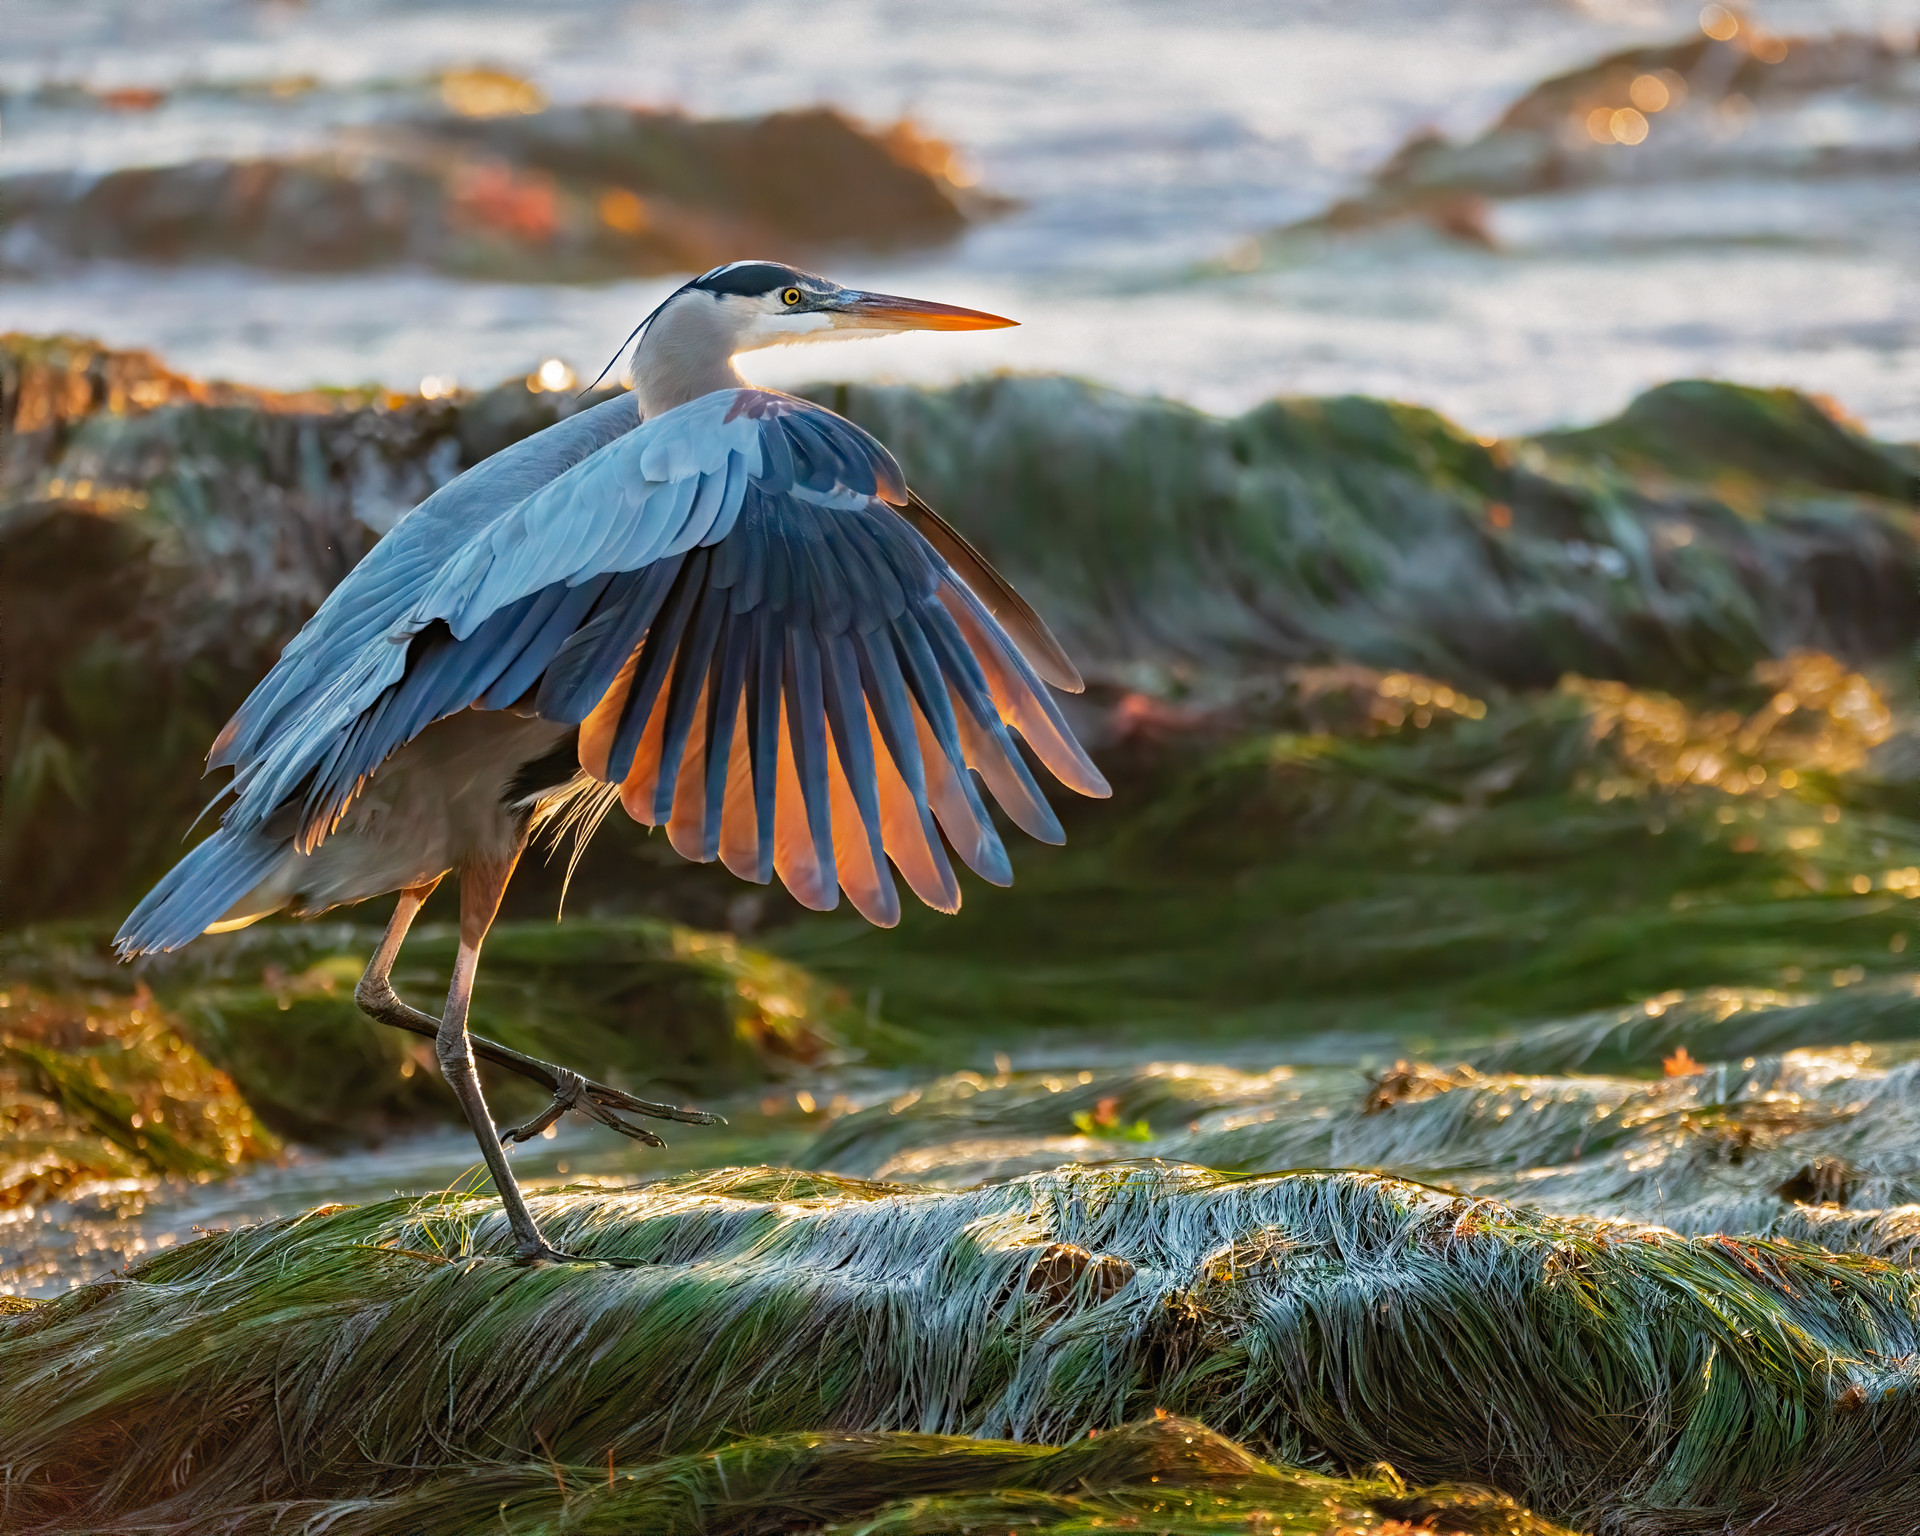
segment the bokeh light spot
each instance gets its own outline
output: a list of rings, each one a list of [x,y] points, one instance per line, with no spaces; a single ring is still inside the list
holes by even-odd
[[[557,358],[547,358],[528,380],[528,388],[533,392],[559,392],[571,388],[577,380],[574,372],[565,362]]]
[[[1611,135],[1617,142],[1628,145],[1638,145],[1646,139],[1649,129],[1648,121],[1641,112],[1630,107],[1616,110],[1611,114],[1610,125]]]
[[[1633,106],[1645,113],[1657,113],[1669,106],[1670,94],[1667,84],[1657,74],[1642,74],[1635,77],[1629,88],[1629,96]]]
[[[1709,37],[1719,41],[1728,41],[1737,36],[1741,28],[1741,22],[1737,15],[1722,5],[1709,3],[1701,10],[1699,23],[1702,31]]]

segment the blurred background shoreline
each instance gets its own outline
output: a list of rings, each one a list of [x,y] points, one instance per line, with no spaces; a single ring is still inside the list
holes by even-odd
[[[820,376],[939,383],[997,370],[1062,372],[1231,414],[1275,394],[1367,394],[1420,402],[1488,435],[1590,423],[1673,377],[1716,377],[1830,395],[1883,438],[1920,435],[1920,84],[1914,0],[1783,0],[1741,12],[1648,0],[1324,4],[918,5],[832,0],[795,17],[780,5],[573,3],[544,7],[205,2],[164,8],[11,6],[0,74],[0,330],[62,331],[155,350],[180,371],[269,387],[487,385],[556,357],[587,378],[680,275],[742,252],[815,260],[846,280],[981,305],[1021,318],[1022,328],[953,345],[908,337],[819,357],[802,348],[752,359],[754,377],[784,387]],[[680,114],[696,127],[828,107],[917,175],[950,219],[879,189],[875,154],[836,137],[749,185],[682,134],[670,151],[712,198],[671,183],[656,143],[586,168],[553,152],[556,139],[579,147],[589,103]],[[168,222],[220,195],[235,225],[270,217],[235,204],[264,197],[289,231],[273,251],[231,226],[231,249],[179,250]],[[380,197],[445,205],[444,238],[380,224]],[[786,216],[795,180],[835,183],[836,218],[805,229]],[[325,169],[320,181],[235,192],[260,167]],[[111,182],[157,166],[192,172],[156,191]]]

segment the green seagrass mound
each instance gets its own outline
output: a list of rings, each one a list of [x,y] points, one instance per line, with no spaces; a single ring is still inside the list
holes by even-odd
[[[615,1472],[607,1522],[508,1529],[621,1529],[619,1471],[769,1435],[914,1432],[1073,1445],[1161,1409],[1199,1420],[1276,1463],[1350,1475],[1384,1461],[1412,1486],[1454,1482],[1492,1487],[1555,1520],[1603,1531],[1709,1530],[1760,1518],[1776,1533],[1882,1531],[1908,1516],[1920,1458],[1920,1275],[1888,1263],[1781,1242],[1684,1239],[1662,1229],[1542,1216],[1377,1175],[1315,1172],[1243,1178],[1150,1162],[1057,1172],[951,1193],[767,1168],[691,1176],[620,1192],[563,1192],[534,1201],[554,1242],[609,1264],[523,1268],[504,1259],[506,1228],[491,1200],[390,1201],[207,1238],[0,1323],[0,1474],[10,1529],[211,1527],[215,1513],[413,1498],[441,1477],[491,1499],[533,1499],[531,1465],[546,1467],[555,1495]],[[904,1512],[881,1530],[954,1529]],[[690,1470],[665,1477],[682,1494],[711,1475]],[[1074,1513],[1036,1505],[1058,1527]]]
[[[955,1536],[998,1529],[1065,1536],[1116,1526],[1179,1536],[1362,1536],[1421,1530],[1496,1536],[1564,1536],[1561,1530],[1489,1490],[1458,1486],[1409,1491],[1386,1467],[1363,1479],[1337,1479],[1269,1465],[1197,1423],[1161,1414],[1060,1448],[946,1435],[808,1432],[761,1436],[652,1463],[589,1467],[556,1462],[479,1464],[385,1497],[266,1504],[177,1520],[142,1520],[142,1536],[278,1536],[292,1529],[336,1536],[419,1536],[422,1531],[498,1532],[503,1536],[780,1536],[799,1530],[880,1536]]]
[[[1533,1076],[1400,1062],[1368,1081],[1350,1067],[1277,1069],[1265,1073],[1173,1063],[1124,1070],[951,1075],[835,1121],[804,1151],[807,1164],[851,1174],[956,1187],[1079,1163],[1148,1157],[1224,1170],[1360,1166],[1566,1217],[1649,1222],[1687,1233],[1787,1237],[1911,1264],[1920,1253],[1920,1164],[1914,1047],[1885,1050],[1850,1045],[1717,1062],[1673,1076]]]
[[[353,988],[380,936],[374,924],[323,921],[253,926],[129,967],[113,961],[106,929],[74,923],[0,933],[0,1191],[0,1210],[45,1204],[107,1181],[172,1176],[204,1179],[278,1150],[274,1134],[312,1146],[336,1147],[459,1116],[440,1079],[430,1040],[374,1024],[353,1002]],[[860,1054],[898,1055],[899,1036],[803,970],[721,935],[640,918],[500,923],[489,938],[487,979],[472,1017],[475,1032],[653,1098],[709,1099]],[[458,936],[451,925],[423,923],[411,935],[394,978],[403,997],[437,1011],[451,971]],[[507,1122],[543,1109],[549,1095],[524,1080],[487,1069],[489,1099]]]
[[[1920,723],[1908,679],[1888,669],[1882,689],[1823,654],[1799,653],[1728,679],[1704,707],[1664,693],[1570,677],[1548,692],[1475,698],[1434,678],[1347,666],[1296,670],[1292,697],[1245,703],[1175,736],[1107,802],[1075,807],[1065,847],[1019,849],[1015,884],[948,917],[911,909],[885,934],[827,917],[791,927],[768,942],[857,998],[879,992],[889,1021],[936,1038],[989,1037],[991,1044],[951,1064],[981,1067],[995,1047],[1023,1060],[1036,1024],[1085,1030],[1097,1045],[1196,1058],[1262,1043],[1261,1067],[1291,1061],[1302,1036],[1339,1034],[1338,1048],[1308,1059],[1388,1063],[1398,1055],[1531,1073],[1652,1071],[1697,1026],[1696,1060],[1734,1060],[1820,1042],[1920,1040],[1920,1013],[1903,981],[1920,951]],[[1138,762],[1150,749],[1133,742],[1116,760]]]

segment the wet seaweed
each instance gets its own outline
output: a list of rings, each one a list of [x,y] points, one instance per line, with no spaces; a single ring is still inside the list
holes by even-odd
[[[869,1057],[881,1061],[914,1060],[916,1043],[800,968],[720,935],[639,918],[497,924],[489,940],[489,966],[472,1014],[476,1032],[629,1087],[709,1096],[733,1092],[803,1070]],[[137,985],[164,1007],[173,1026],[226,1075],[258,1116],[281,1135],[320,1146],[373,1137],[429,1119],[457,1118],[457,1107],[440,1084],[430,1041],[378,1026],[358,1010],[352,990],[380,935],[377,926],[347,922],[272,924],[203,939],[185,950],[128,968],[112,961],[108,929],[77,923],[0,936],[0,974],[57,991],[123,998]],[[458,942],[453,925],[418,924],[394,978],[402,993],[431,1007],[446,989]],[[545,1096],[519,1078],[489,1072],[489,1091],[505,1114],[545,1107]]]
[[[995,1049],[1030,1050],[1034,1025],[1076,1030],[1097,1041],[1273,1040],[1269,1061],[1289,1060],[1283,1041],[1340,1030],[1348,1056],[1438,1055],[1516,1070],[1655,1070],[1689,1020],[1717,1010],[1733,1020],[1705,1060],[1828,1040],[1911,1036],[1903,999],[1920,873],[1911,705],[1815,653],[1761,665],[1707,708],[1618,684],[1569,678],[1550,692],[1474,698],[1432,678],[1347,668],[1338,728],[1201,730],[1109,805],[1080,813],[1063,850],[1028,850],[1013,888],[937,922],[912,912],[883,941],[836,923],[795,926],[769,942],[858,995],[878,989],[890,1019],[930,1036],[969,1043],[971,1065]],[[1319,675],[1268,708],[1332,712]],[[1810,1009],[1769,1034],[1763,1011],[1786,1003]],[[1604,1014],[1619,1026],[1615,1047],[1593,1025]]]
[[[949,1432],[1065,1445],[1165,1406],[1288,1465],[1353,1472],[1385,1460],[1412,1484],[1464,1481],[1495,1487],[1553,1518],[1600,1530],[1715,1529],[1762,1515],[1776,1532],[1879,1530],[1905,1511],[1920,1458],[1911,1398],[1920,1387],[1920,1278],[1902,1267],[1776,1240],[1684,1239],[1661,1229],[1544,1216],[1371,1174],[1300,1174],[1244,1178],[1154,1163],[1071,1169],[953,1194],[762,1169],[679,1178],[621,1194],[574,1192],[535,1200],[560,1242],[611,1265],[521,1268],[503,1261],[507,1232],[493,1201],[391,1202],[207,1238],[8,1321],[0,1363],[0,1443],[11,1522],[101,1520],[167,1504],[385,1497],[437,1468],[504,1459],[599,1468],[798,1430]],[[1121,1287],[1029,1288],[1032,1272],[1062,1242],[1134,1266]]]
[[[399,1494],[357,1500],[267,1504],[231,1513],[202,1513],[179,1525],[150,1515],[124,1528],[155,1536],[174,1531],[243,1536],[256,1532],[325,1532],[329,1536],[414,1536],[422,1529],[495,1529],[509,1536],[637,1532],[655,1536],[772,1536],[797,1530],[955,1533],[988,1528],[1075,1531],[1127,1524],[1161,1532],[1369,1533],[1414,1517],[1432,1532],[1483,1532],[1490,1536],[1551,1536],[1556,1529],[1498,1494],[1471,1488],[1408,1489],[1391,1475],[1349,1480],[1272,1467],[1199,1424],[1161,1414],[1062,1448],[925,1434],[813,1432],[759,1437],[651,1464],[586,1467],[555,1462],[484,1465],[431,1478]]]

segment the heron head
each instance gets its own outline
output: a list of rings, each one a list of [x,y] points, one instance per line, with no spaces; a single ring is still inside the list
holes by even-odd
[[[703,296],[732,338],[734,352],[855,335],[915,330],[975,330],[1012,326],[1018,322],[980,311],[938,303],[845,288],[821,276],[781,263],[748,259],[717,268],[688,284],[681,292],[689,296]]]

